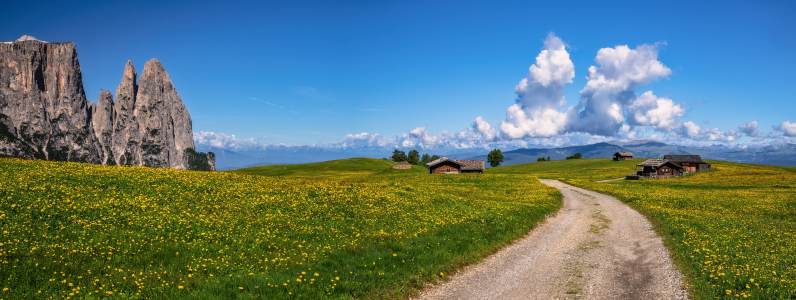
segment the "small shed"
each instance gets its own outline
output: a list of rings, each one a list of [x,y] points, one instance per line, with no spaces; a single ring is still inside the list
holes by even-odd
[[[689,172],[696,172],[703,171],[711,169],[711,164],[707,163],[702,160],[700,155],[664,155],[664,159],[665,159],[681,166],[685,170]]]
[[[427,163],[426,165],[430,170],[430,174],[448,174],[471,173],[482,173],[484,169],[484,164],[483,160],[455,160],[444,157]]]
[[[614,154],[613,159],[615,161],[621,161],[628,160],[632,160],[634,155],[633,154],[632,152],[623,152],[619,151]]]
[[[681,176],[683,168],[679,165],[665,159],[648,159],[635,167],[643,167],[643,169],[637,172],[637,175],[645,177],[670,177]]]

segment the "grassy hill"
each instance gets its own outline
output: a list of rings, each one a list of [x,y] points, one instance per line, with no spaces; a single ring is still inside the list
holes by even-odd
[[[396,163],[382,159],[364,158],[351,158],[349,159],[334,160],[316,163],[284,165],[270,165],[231,170],[227,172],[241,174],[267,176],[315,177],[322,176],[339,176],[362,175],[368,175],[385,170]]]
[[[637,159],[626,161],[614,161],[609,158],[594,158],[590,159],[581,159],[559,160],[540,162],[535,162],[490,168],[484,171],[485,174],[532,174],[540,178],[547,179],[555,179],[566,178],[579,179],[602,180],[607,179],[620,178],[637,171],[631,168],[647,159]]]
[[[796,293],[796,196],[796,168],[710,161],[718,170],[697,173],[688,177],[657,180],[625,181],[598,183],[593,181],[620,177],[633,171],[631,167],[643,160],[616,162],[606,159],[585,159],[530,163],[487,169],[486,174],[522,174],[561,180],[572,185],[615,196],[649,217],[688,279],[695,299],[751,298],[756,299],[792,299]]]
[[[531,230],[537,222],[560,207],[560,193],[528,175],[489,175],[429,176],[423,167],[406,170],[391,170],[389,161],[357,159],[283,168],[253,168],[252,174],[264,174],[273,176],[255,176],[225,172],[200,172],[140,167],[114,167],[85,164],[0,158],[0,287],[0,299],[74,298],[163,299],[338,299],[406,298],[427,283],[443,279],[462,266],[477,261]]]

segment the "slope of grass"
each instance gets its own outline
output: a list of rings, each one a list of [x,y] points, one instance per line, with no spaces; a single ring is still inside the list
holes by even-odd
[[[548,179],[571,178],[597,180],[620,178],[637,171],[631,168],[647,159],[635,159],[628,161],[614,161],[610,159],[602,158],[596,158],[592,159],[580,159],[562,160],[539,162],[534,162],[486,169],[483,173],[492,174],[532,174],[540,178]]]
[[[483,175],[437,176],[405,174],[316,179],[241,175],[224,172],[198,172],[138,167],[111,167],[74,163],[0,159],[0,297],[6,299],[72,298],[161,299],[341,299],[406,298],[429,281],[436,281],[465,264],[472,263],[530,230],[542,217],[560,208],[560,193],[528,175]]]
[[[381,170],[372,174],[373,175],[418,175],[429,174],[429,169],[424,166],[416,165],[408,169],[394,169],[390,167]]]
[[[381,159],[365,158],[352,158],[350,159],[345,159],[328,161],[316,163],[285,165],[270,165],[231,170],[227,172],[240,174],[269,176],[313,177],[326,176],[339,176],[362,175],[367,175],[382,171],[395,163]]]
[[[595,184],[595,180],[621,177],[630,172],[629,166],[639,162],[613,162],[607,159],[590,159],[526,164],[490,169],[490,173],[504,173],[525,174],[561,180],[572,185],[615,196],[651,218],[689,280],[694,299],[728,299],[737,297],[759,299],[796,299],[796,168],[745,164],[711,161],[718,170],[697,173],[688,177],[657,180],[621,181]],[[621,165],[628,165],[626,170]]]

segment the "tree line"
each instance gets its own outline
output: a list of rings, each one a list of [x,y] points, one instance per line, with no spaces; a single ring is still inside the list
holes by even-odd
[[[574,155],[565,157],[567,160],[572,159],[582,159],[582,154],[580,153],[575,153]],[[551,159],[549,155],[546,159],[543,157],[538,158],[537,161],[538,162],[547,161],[551,161]]]
[[[421,156],[417,150],[411,150],[408,155],[403,151],[395,149],[392,154],[391,159],[396,162],[406,162],[413,165],[418,165],[422,164],[424,165],[429,162],[433,161],[440,158],[438,155],[430,155],[426,153]]]
[[[440,157],[437,155],[422,154],[422,158],[417,150],[411,150],[408,155],[403,151],[395,149],[392,154],[391,159],[396,162],[406,162],[413,165],[417,165],[421,164],[424,165],[432,161],[439,159]],[[493,149],[488,155],[488,161],[492,167],[497,167],[504,161],[504,157],[500,149]]]

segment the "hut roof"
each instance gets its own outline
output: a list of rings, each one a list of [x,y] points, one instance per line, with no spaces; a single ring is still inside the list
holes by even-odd
[[[465,171],[474,170],[484,170],[485,168],[484,161],[482,160],[456,160],[461,166],[461,170]]]
[[[666,161],[662,159],[649,159],[637,165],[640,166],[644,166],[657,167],[661,165]]]
[[[678,169],[682,169],[682,167],[668,160],[664,159],[649,159],[637,165],[638,166],[659,167],[663,166],[663,165],[667,164]]]
[[[623,157],[628,156],[634,156],[632,152],[617,152],[614,154],[615,156],[618,155]]]
[[[664,159],[675,162],[689,162],[700,163],[704,163],[702,160],[700,155],[664,155]]]
[[[453,162],[453,163],[458,165],[461,166],[462,164],[454,160],[450,159],[446,157],[443,157],[425,164],[427,167],[431,167],[438,164],[448,161]]]

